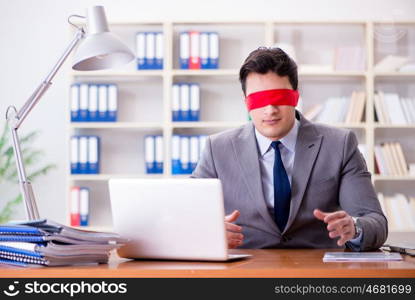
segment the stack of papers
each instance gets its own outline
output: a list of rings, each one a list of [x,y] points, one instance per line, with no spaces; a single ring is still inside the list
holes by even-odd
[[[65,226],[49,220],[38,220],[22,223],[0,225],[0,263],[24,266],[35,264],[49,266],[57,266],[90,263],[108,263],[109,252],[122,246],[127,241],[114,233],[96,232],[80,230]]]
[[[394,261],[398,261],[402,260],[402,256],[398,253],[370,252],[326,252],[323,258],[323,262],[373,262]]]

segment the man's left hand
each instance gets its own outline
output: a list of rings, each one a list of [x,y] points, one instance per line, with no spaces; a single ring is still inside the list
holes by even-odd
[[[341,237],[337,242],[337,246],[342,246],[348,241],[354,238],[356,233],[354,223],[352,218],[349,214],[344,211],[338,211],[329,213],[320,211],[318,208],[313,211],[314,216],[318,219],[325,222],[327,224],[327,228],[329,232],[329,237],[333,239],[334,238]]]

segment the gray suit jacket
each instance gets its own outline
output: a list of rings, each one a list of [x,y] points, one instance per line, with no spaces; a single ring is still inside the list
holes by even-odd
[[[360,250],[366,250],[378,248],[386,241],[388,229],[387,221],[381,209],[371,181],[371,176],[366,167],[365,161],[357,147],[358,143],[355,135],[352,131],[311,123],[300,115],[300,126],[297,139],[292,179],[292,194],[288,224],[282,233],[279,229],[267,209],[262,188],[258,149],[253,124],[249,123],[240,128],[226,131],[209,137],[203,154],[191,178],[218,178],[222,181],[226,215],[237,209],[242,213],[235,224],[243,226],[244,242],[241,248],[337,248],[336,239],[329,238],[326,224],[313,217],[313,210],[317,208],[325,212],[344,210],[352,216],[359,217],[358,221],[363,230],[363,237]]]

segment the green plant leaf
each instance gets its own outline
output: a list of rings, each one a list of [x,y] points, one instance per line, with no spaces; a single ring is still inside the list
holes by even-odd
[[[41,175],[45,175],[51,170],[56,168],[56,166],[52,164],[50,164],[46,166],[36,170],[32,172],[28,175],[28,179],[31,181],[32,181],[36,178]]]
[[[19,195],[15,197],[15,198],[8,202],[7,203],[0,213],[0,224],[8,222],[10,220],[13,213],[15,207],[22,202],[22,195]]]
[[[44,156],[44,151],[35,149],[30,146],[31,144],[39,134],[39,133],[35,131],[25,135],[20,138],[20,143],[23,160],[29,180],[32,181],[38,177],[46,174],[51,170],[57,166],[53,164],[49,164],[42,166],[38,166],[42,156]],[[0,183],[8,182],[17,186],[18,182],[14,151],[10,143],[9,131],[7,123],[6,123],[0,136]],[[13,215],[14,209],[22,200],[22,195],[20,194],[13,199],[7,202],[4,207],[0,212],[0,223],[8,222]]]
[[[23,146],[33,141],[39,134],[39,132],[34,131],[20,138],[19,137],[20,145]]]
[[[10,167],[10,166],[12,163],[13,159],[13,155],[10,155],[6,157],[6,160],[4,164],[0,164],[0,166],[3,166],[1,167],[0,168],[0,181],[1,183],[1,178],[6,172]]]
[[[28,166],[32,165],[32,164],[36,163],[43,154],[43,151],[37,150],[33,150],[23,155],[24,159],[24,164]]]
[[[14,151],[12,146],[10,146],[1,154],[3,155],[10,156],[14,154]]]
[[[8,133],[8,127],[6,122],[5,125],[3,128],[3,129],[0,139],[0,153],[2,149],[7,142],[8,140],[7,131]]]
[[[31,152],[26,155],[24,155],[24,160],[23,162],[27,171],[30,167],[40,160],[40,156],[44,155],[43,154],[43,151],[37,151],[31,150]],[[17,178],[17,169],[14,163],[13,166],[8,167],[3,177],[7,180],[11,181],[15,181]]]

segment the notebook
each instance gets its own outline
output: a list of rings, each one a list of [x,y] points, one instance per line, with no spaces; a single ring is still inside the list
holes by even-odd
[[[27,222],[13,223],[0,225],[0,263],[5,264],[11,264],[17,266],[27,266],[31,264],[50,266],[68,265],[90,263],[107,263],[110,251],[120,247],[127,241],[114,233],[86,231],[73,228],[45,219]]]

